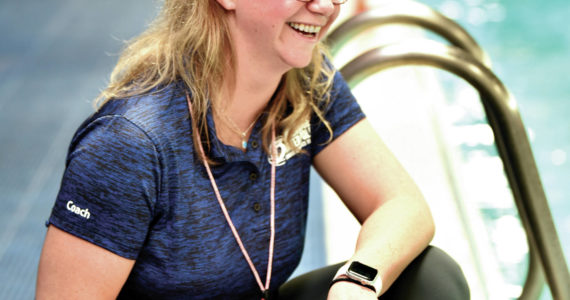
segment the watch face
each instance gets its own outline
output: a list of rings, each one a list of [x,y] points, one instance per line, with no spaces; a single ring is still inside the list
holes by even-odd
[[[352,262],[348,270],[348,272],[359,277],[368,281],[373,281],[376,276],[378,271],[375,269],[356,261],[355,261],[353,262]]]

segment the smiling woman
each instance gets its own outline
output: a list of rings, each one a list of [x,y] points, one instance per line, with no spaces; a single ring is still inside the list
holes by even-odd
[[[419,190],[369,125],[341,75],[334,70],[320,41],[338,15],[340,1],[252,0],[166,0],[158,17],[144,33],[129,43],[111,76],[111,82],[98,99],[99,109],[80,126],[71,142],[61,186],[50,219],[38,272],[37,298],[66,298],[241,299],[374,299],[382,295],[382,299],[468,299],[468,289],[458,266],[443,252],[427,246],[434,232],[432,217]],[[356,249],[344,267],[337,264],[286,282],[299,262],[303,246],[307,212],[309,171],[312,164],[362,224]]]

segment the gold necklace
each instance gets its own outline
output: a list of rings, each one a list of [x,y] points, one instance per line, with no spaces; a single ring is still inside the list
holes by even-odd
[[[261,114],[262,113],[259,114],[247,128],[245,131],[241,131],[241,130],[233,120],[223,112],[218,112],[218,114],[222,116],[227,122],[231,129],[236,133],[241,136],[241,146],[243,150],[246,150],[248,145],[247,140],[247,135],[254,125]]]

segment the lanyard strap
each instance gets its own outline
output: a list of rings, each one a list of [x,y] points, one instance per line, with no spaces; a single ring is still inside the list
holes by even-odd
[[[270,197],[271,204],[270,233],[269,249],[267,271],[265,285],[264,286],[258,273],[247,251],[244,246],[238,233],[229,215],[209,166],[206,159],[202,144],[200,139],[198,139],[198,144],[201,156],[216,197],[224,215],[237,243],[253,274],[263,295],[262,299],[267,299],[271,277],[274,248],[275,230],[275,174],[277,155],[275,141],[275,125],[272,126],[271,165],[271,174]],[[191,117],[193,115],[191,102],[188,93],[186,93],[186,99]],[[193,120],[192,122],[193,135],[196,132]]]

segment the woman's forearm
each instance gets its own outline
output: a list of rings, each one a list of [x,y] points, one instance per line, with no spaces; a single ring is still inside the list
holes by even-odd
[[[365,221],[362,225],[358,238],[355,253],[351,259],[362,262],[377,269],[383,282],[382,293],[391,285],[410,262],[427,246],[433,237],[435,229],[430,211],[422,196],[418,195],[395,198],[385,202],[374,211]]]

